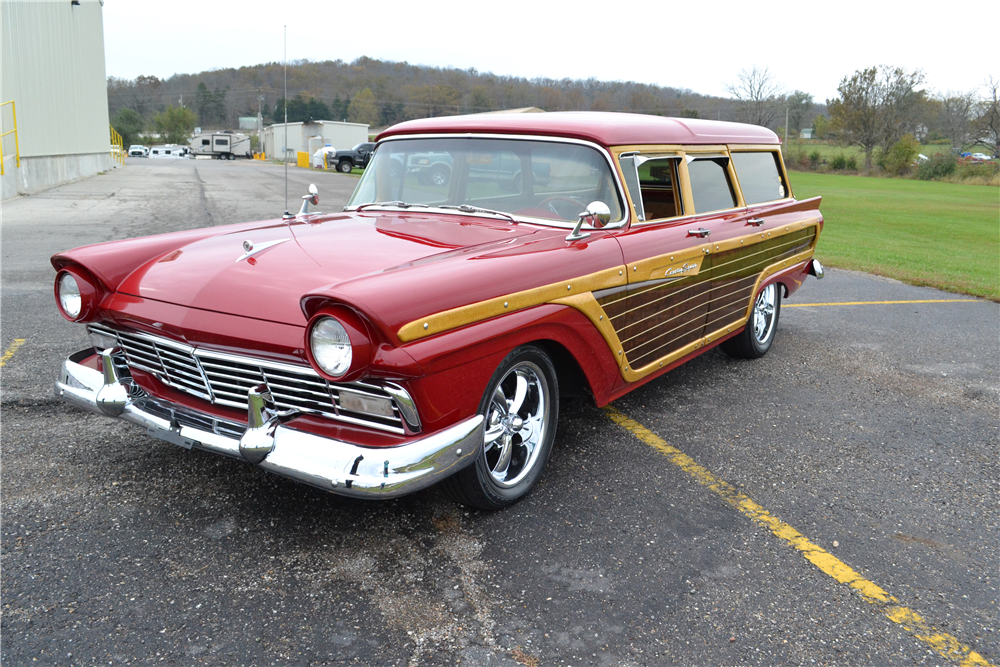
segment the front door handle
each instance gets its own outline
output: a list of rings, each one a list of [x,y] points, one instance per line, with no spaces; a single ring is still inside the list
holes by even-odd
[[[764,224],[766,220],[759,218],[752,218],[747,221],[747,225],[758,227]]]
[[[711,232],[709,229],[704,228],[700,228],[696,230],[688,230],[687,235],[696,237],[705,238],[709,236]]]

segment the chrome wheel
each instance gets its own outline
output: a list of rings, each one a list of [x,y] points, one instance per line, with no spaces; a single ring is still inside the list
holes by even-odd
[[[509,506],[526,496],[538,480],[551,453],[557,426],[559,402],[559,384],[555,366],[545,350],[534,345],[526,345],[512,351],[498,366],[486,386],[478,411],[484,417],[483,444],[474,463],[444,481],[441,487],[458,502],[485,510],[498,510]]]
[[[510,488],[521,482],[533,469],[538,459],[546,433],[546,412],[550,404],[550,390],[541,368],[529,361],[523,361],[510,368],[497,385],[491,398],[486,420],[484,440],[484,452],[485,462],[494,483],[503,488]]]
[[[782,286],[778,283],[771,283],[762,288],[754,299],[748,319],[743,329],[733,337],[721,342],[720,349],[729,355],[737,358],[752,359],[760,358],[768,352],[775,338],[781,307],[781,294]]]
[[[771,336],[775,323],[776,286],[772,283],[762,289],[755,302],[752,317],[753,334],[758,344],[765,344]]]

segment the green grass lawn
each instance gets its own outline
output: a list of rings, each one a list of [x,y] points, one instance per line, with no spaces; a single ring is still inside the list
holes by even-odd
[[[994,187],[884,178],[793,172],[790,177],[796,198],[803,199],[818,195],[823,197],[821,209],[826,222],[815,254],[824,264],[881,275],[910,283],[1000,300],[1000,190]]]

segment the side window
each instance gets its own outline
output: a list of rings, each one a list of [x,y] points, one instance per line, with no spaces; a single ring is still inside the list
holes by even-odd
[[[736,198],[728,177],[727,166],[728,158],[721,156],[701,157],[689,155],[688,171],[696,213],[702,213],[733,208],[736,206]]]
[[[645,219],[650,220],[675,217],[683,214],[676,174],[677,158],[648,159],[638,166],[638,178],[643,204]]]
[[[778,164],[778,154],[774,152],[746,152],[742,153],[732,153],[733,164],[747,205],[776,200],[785,198],[788,191]]]
[[[204,146],[209,146],[210,144],[210,140],[208,139],[202,139],[201,141],[201,145]]]
[[[684,214],[677,177],[677,165],[680,158],[672,157],[647,157],[639,155],[626,155],[619,158],[626,184],[636,208],[639,219],[643,221],[676,217]]]

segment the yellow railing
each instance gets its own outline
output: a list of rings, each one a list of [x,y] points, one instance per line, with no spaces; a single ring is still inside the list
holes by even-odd
[[[17,131],[16,114],[16,108],[13,100],[6,102],[0,103],[0,110],[4,106],[11,105],[12,116],[13,120],[13,129],[0,134],[0,175],[4,175],[3,144],[3,138],[10,134],[14,134],[15,146],[16,166],[20,168],[19,153],[19,143]]]
[[[121,135],[110,125],[110,136],[112,148],[110,153],[112,158],[124,166],[125,149]]]

